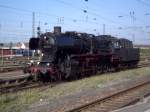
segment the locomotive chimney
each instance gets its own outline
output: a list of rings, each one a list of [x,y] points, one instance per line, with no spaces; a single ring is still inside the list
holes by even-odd
[[[54,29],[54,34],[58,34],[57,35],[61,34],[61,27],[59,26],[55,26]]]

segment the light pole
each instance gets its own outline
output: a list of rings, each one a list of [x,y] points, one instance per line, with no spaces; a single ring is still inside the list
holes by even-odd
[[[58,16],[57,21],[58,26],[59,24],[63,24],[64,22],[64,17],[59,17]]]
[[[3,46],[4,46],[2,42],[1,49],[1,62],[3,66]],[[1,23],[0,26],[0,32],[1,34],[2,25]]]
[[[134,11],[130,11],[131,22],[133,25],[133,31],[134,29],[134,24],[136,19],[135,16],[135,12]],[[134,30],[132,36],[133,42],[135,42],[135,35]]]
[[[106,27],[104,23],[103,25],[103,35],[105,35],[105,27]]]
[[[45,27],[45,32],[48,32],[48,23],[46,22],[44,23]]]
[[[11,41],[9,44],[9,48],[11,53],[11,59],[12,57],[12,53],[13,55],[12,50],[13,43]]]
[[[3,57],[3,45],[1,48],[1,55],[2,53],[1,58],[1,60],[2,66],[4,62]]]
[[[86,7],[83,11],[85,14],[85,19],[87,23],[88,21],[88,0],[84,0],[86,4],[85,3]]]
[[[28,62],[30,59],[30,50],[28,46],[27,50],[28,56]],[[23,44],[23,43],[22,42],[22,44]],[[24,50],[25,50],[25,49],[24,48]]]

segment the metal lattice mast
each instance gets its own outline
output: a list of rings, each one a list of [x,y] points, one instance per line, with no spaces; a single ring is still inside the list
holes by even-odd
[[[32,15],[32,37],[35,37],[35,12],[33,12]]]

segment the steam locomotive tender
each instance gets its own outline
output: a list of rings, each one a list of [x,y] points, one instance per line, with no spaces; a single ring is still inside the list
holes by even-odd
[[[29,44],[29,46],[31,50],[35,50],[39,49],[42,53],[41,59],[39,63],[35,65],[29,66],[25,68],[25,71],[35,76],[37,81],[38,80],[47,80],[45,81],[53,80],[57,80],[74,78],[75,79],[81,77],[88,76],[93,74],[109,71],[117,70],[121,68],[134,67],[136,66],[139,60],[139,49],[135,48],[133,48],[133,46],[132,42],[126,39],[120,39],[107,35],[105,35],[95,36],[91,34],[72,32],[61,33],[61,28],[59,27],[54,27],[54,33],[52,33],[48,32],[40,35],[40,37],[36,38],[31,38]]]

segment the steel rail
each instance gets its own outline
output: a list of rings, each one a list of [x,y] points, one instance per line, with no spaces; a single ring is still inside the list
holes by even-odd
[[[146,95],[150,94],[150,79],[149,81],[143,82],[139,84],[135,85],[137,86],[130,87],[126,89],[119,91],[118,92],[106,97],[99,99],[98,99],[94,101],[78,107],[71,110],[65,111],[68,112],[96,112],[94,111],[106,112],[114,110],[129,105],[138,101],[145,96],[148,96]]]

